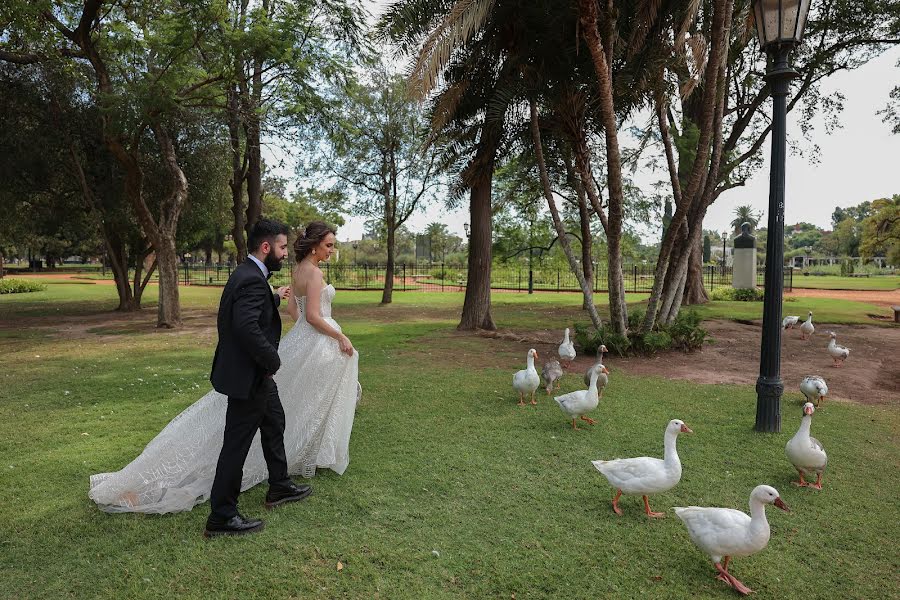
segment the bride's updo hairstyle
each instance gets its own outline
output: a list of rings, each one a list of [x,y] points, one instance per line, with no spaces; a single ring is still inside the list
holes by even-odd
[[[324,240],[329,233],[336,236],[336,231],[330,226],[322,221],[312,221],[305,228],[299,231],[293,247],[295,255],[295,260],[298,262],[302,260],[312,252],[314,248]]]

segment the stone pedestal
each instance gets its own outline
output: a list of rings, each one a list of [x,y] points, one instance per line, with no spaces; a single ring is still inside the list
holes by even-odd
[[[757,277],[756,254],[755,237],[749,233],[750,226],[749,223],[743,223],[741,227],[742,231],[740,235],[735,238],[733,242],[734,247],[733,256],[733,278],[732,287],[738,289],[751,289],[756,287]]]

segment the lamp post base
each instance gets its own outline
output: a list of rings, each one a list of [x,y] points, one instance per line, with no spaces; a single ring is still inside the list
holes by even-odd
[[[757,402],[757,409],[755,431],[777,433],[781,432],[781,421],[780,400],[784,391],[784,386],[780,377],[771,378],[760,376],[756,382]]]

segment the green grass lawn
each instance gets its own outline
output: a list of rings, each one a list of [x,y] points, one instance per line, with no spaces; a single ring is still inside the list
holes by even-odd
[[[815,414],[813,430],[830,454],[823,492],[795,488],[782,448],[800,422],[800,395],[792,390],[785,395],[783,434],[754,434],[755,392],[750,386],[702,385],[614,373],[589,431],[572,431],[561,412],[542,395],[538,407],[518,408],[510,383],[512,371],[522,368],[526,348],[510,342],[454,335],[462,294],[396,294],[392,306],[378,306],[379,292],[339,292],[334,313],[360,351],[364,398],[357,413],[351,445],[351,465],[342,477],[325,472],[312,482],[315,492],[309,501],[263,515],[264,485],[241,495],[242,511],[268,520],[265,532],[247,538],[206,541],[200,537],[209,505],[171,516],[107,515],[87,499],[88,475],[125,466],[168,421],[205,392],[215,338],[206,331],[155,331],[151,325],[111,326],[72,340],[58,334],[54,323],[95,315],[116,306],[112,286],[50,284],[45,292],[0,297],[0,457],[0,597],[9,598],[625,598],[734,598],[736,594],[714,579],[711,562],[694,547],[670,507],[694,504],[746,508],[749,491],[760,482],[776,486],[793,512],[768,511],[773,536],[766,551],[734,561],[732,571],[762,598],[897,598],[900,561],[890,549],[900,534],[900,513],[896,501],[900,420],[895,407],[869,407],[833,402]],[[612,491],[588,461],[619,456],[661,455],[664,424],[677,416],[696,432],[678,439],[684,471],[680,485],[651,499],[653,509],[668,511],[666,519],[647,521],[636,498],[623,499],[624,518],[610,510]],[[494,294],[494,318],[503,327],[539,329],[585,321],[577,294]],[[181,295],[186,309],[214,312],[220,289],[184,288]],[[706,314],[730,316],[746,303],[713,303]],[[817,313],[850,318],[838,305],[814,304]],[[567,375],[562,392],[579,388],[581,376]]]
[[[796,272],[792,278],[793,288],[824,289],[865,290],[895,290],[900,288],[900,276],[892,275],[882,275],[867,277],[823,276],[804,276]]]

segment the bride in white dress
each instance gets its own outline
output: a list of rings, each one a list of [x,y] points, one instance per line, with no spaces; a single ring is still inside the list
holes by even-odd
[[[279,350],[282,366],[274,377],[282,402],[286,420],[284,443],[290,474],[310,478],[318,468],[328,468],[342,475],[349,463],[349,441],[357,403],[361,390],[358,386],[358,354],[330,313],[336,288],[325,283],[317,261],[329,259],[334,250],[335,234],[325,223],[313,222],[300,236],[294,246],[298,263],[293,272],[288,311],[297,321],[280,342]],[[119,472],[91,475],[89,497],[105,512],[167,513],[190,510],[209,498],[222,441],[227,404],[227,397],[213,390],[178,415],[149,443],[138,457]],[[257,433],[244,465],[241,492],[267,479],[267,467]]]

